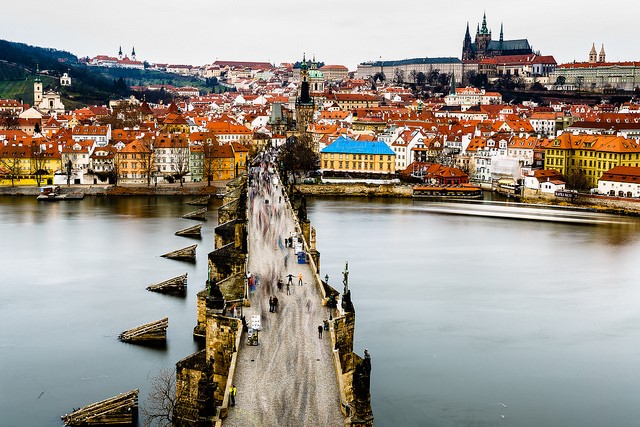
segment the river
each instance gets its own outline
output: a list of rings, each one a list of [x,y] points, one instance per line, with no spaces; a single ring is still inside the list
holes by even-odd
[[[349,260],[349,282],[356,310],[356,351],[361,355],[366,346],[373,357],[371,394],[376,426],[635,426],[640,415],[637,362],[640,351],[640,268],[640,221],[601,216],[584,223],[545,222],[457,211],[461,208],[408,199],[309,199],[308,214],[317,233],[322,272],[333,286],[342,291],[341,271]],[[139,387],[141,407],[146,402],[150,378],[198,349],[190,336],[196,321],[196,295],[206,280],[206,254],[213,249],[212,235],[219,201],[213,201],[199,243],[197,264],[162,259],[158,255],[193,243],[172,233],[197,222],[179,218],[194,208],[183,203],[188,199],[170,197],[88,198],[78,202],[39,203],[29,197],[0,197],[0,274],[0,426],[60,426],[59,416],[75,408]],[[168,315],[168,344],[162,349],[125,344],[116,339],[121,331]],[[186,299],[147,292],[146,285],[186,272],[190,273]]]

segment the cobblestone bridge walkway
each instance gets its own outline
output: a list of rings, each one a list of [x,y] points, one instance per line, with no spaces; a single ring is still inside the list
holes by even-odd
[[[250,294],[251,306],[243,310],[249,323],[252,315],[261,315],[259,345],[250,347],[245,339],[238,351],[238,360],[234,383],[237,389],[236,405],[229,408],[229,416],[223,421],[223,426],[344,426],[345,419],[340,411],[340,395],[333,362],[332,350],[328,330],[319,338],[318,328],[328,317],[328,311],[321,303],[321,298],[309,264],[298,264],[293,248],[287,247],[285,240],[296,229],[292,213],[287,207],[281,187],[272,176],[263,171],[256,176],[250,189],[249,212],[249,247],[248,270],[257,282]],[[279,299],[278,312],[270,312],[269,299],[272,295]],[[294,277],[287,293],[287,286],[289,273]],[[280,291],[276,285],[279,278],[285,283]],[[298,285],[298,274],[302,275],[302,286]]]

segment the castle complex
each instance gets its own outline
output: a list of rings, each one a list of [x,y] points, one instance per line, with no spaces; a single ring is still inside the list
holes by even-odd
[[[487,28],[486,13],[483,16],[482,26],[478,25],[475,37],[475,42],[472,42],[468,22],[466,32],[463,44],[462,57],[462,61],[477,60],[498,56],[517,55],[526,55],[534,53],[527,39],[508,40],[504,40],[503,29],[502,24],[498,41],[492,40],[492,32]]]

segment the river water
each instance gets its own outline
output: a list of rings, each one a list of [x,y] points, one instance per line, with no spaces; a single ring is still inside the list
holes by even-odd
[[[570,223],[516,220],[501,212],[460,212],[460,206],[437,205],[419,200],[349,199],[308,200],[308,213],[317,234],[323,276],[328,273],[330,284],[342,291],[341,271],[349,260],[349,283],[357,313],[355,350],[361,355],[366,346],[373,357],[372,404],[377,426],[636,426],[640,417],[640,372],[636,367],[640,354],[640,268],[640,221],[601,216]],[[190,335],[196,321],[196,295],[206,280],[206,254],[213,249],[212,235],[219,201],[212,202],[195,264],[163,259],[160,254],[192,244],[195,240],[174,236],[175,231],[197,223],[179,217],[195,208],[183,203],[189,199],[143,197],[114,199],[90,198],[78,202],[39,203],[31,198],[0,198],[0,426],[59,426],[59,416],[75,408],[139,387],[141,407],[145,404],[150,378],[197,349]],[[169,315],[168,347],[161,349],[125,344],[116,340],[120,331]],[[146,285],[186,272],[190,273],[187,298],[178,298],[147,292]]]

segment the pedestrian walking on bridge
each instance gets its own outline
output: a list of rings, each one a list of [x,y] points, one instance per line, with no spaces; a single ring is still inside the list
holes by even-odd
[[[230,402],[231,400],[230,406],[235,406],[235,399],[237,392],[237,390],[234,384],[231,385],[229,392]]]
[[[298,285],[301,286],[303,285],[303,277],[301,273],[299,273],[298,278]]]
[[[288,281],[287,285],[292,285],[292,280],[294,276],[292,274],[288,274],[287,277],[288,277]]]
[[[318,327],[318,333],[319,339],[322,339],[323,331],[323,326],[321,325],[319,326]]]

